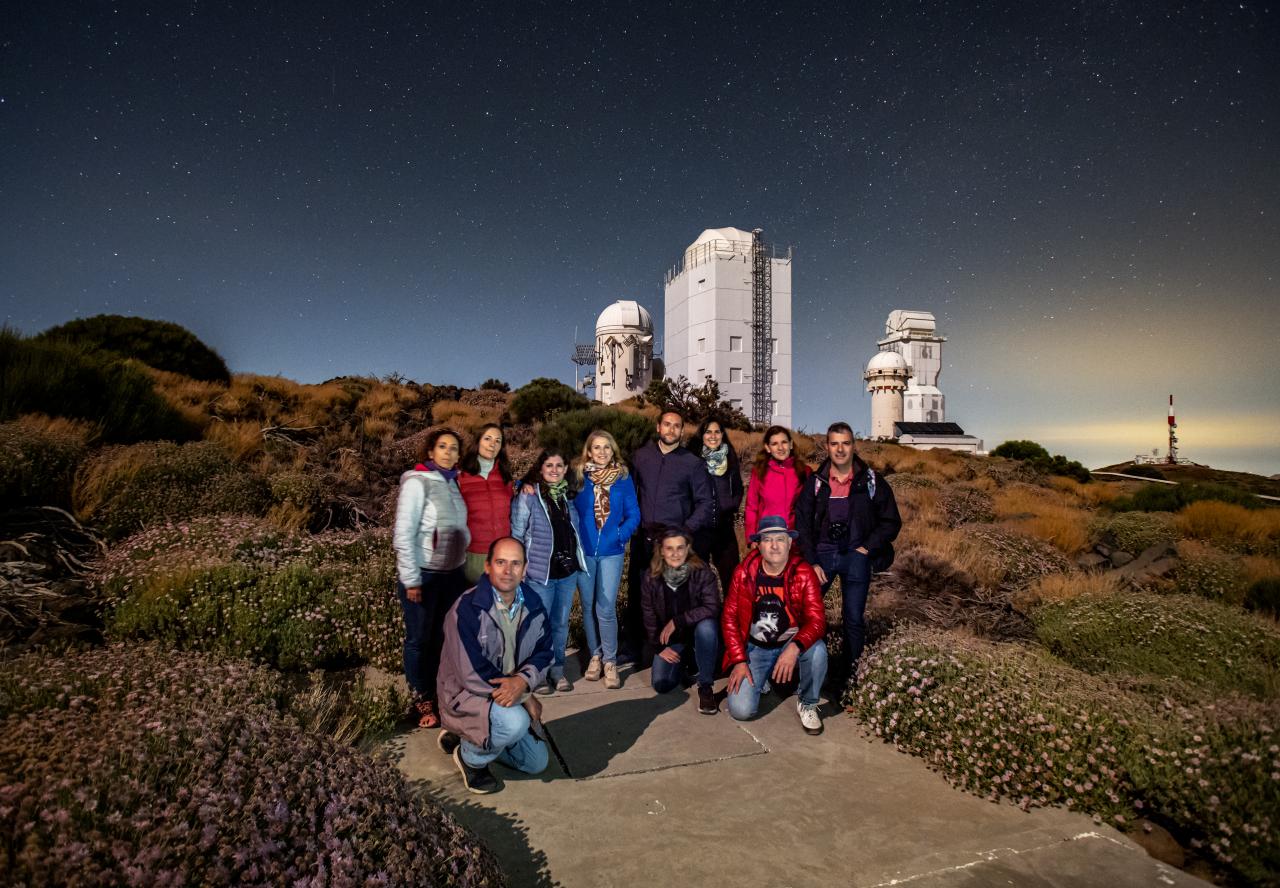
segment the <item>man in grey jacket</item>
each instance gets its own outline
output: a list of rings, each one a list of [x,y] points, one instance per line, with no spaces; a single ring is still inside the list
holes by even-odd
[[[476,586],[464,593],[450,610],[444,622],[444,642],[438,678],[438,695],[443,728],[437,740],[441,750],[452,756],[470,792],[486,795],[502,787],[488,767],[493,760],[530,775],[541,772],[548,763],[548,745],[534,733],[541,733],[541,702],[528,692],[543,682],[552,659],[549,618],[538,597],[522,585],[526,564],[524,546],[512,537],[501,537],[490,546],[483,574]]]

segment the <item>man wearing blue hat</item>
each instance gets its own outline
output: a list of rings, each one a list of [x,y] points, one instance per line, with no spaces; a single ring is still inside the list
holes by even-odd
[[[816,708],[827,669],[826,622],[820,582],[812,568],[792,548],[798,533],[789,529],[783,515],[764,516],[750,540],[758,545],[735,570],[722,613],[722,630],[726,653],[724,664],[729,673],[727,708],[735,720],[753,719],[758,710],[760,697],[772,684],[785,685],[797,681],[797,714],[804,730],[810,734],[822,734],[822,720]]]

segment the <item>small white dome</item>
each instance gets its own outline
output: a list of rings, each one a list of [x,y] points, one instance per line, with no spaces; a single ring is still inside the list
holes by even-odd
[[[868,363],[866,367],[867,372],[881,371],[908,370],[908,365],[903,356],[893,351],[879,351]]]
[[[597,320],[596,327],[597,334],[612,331],[640,331],[651,334],[653,330],[653,321],[649,312],[633,300],[619,300],[602,311]]]

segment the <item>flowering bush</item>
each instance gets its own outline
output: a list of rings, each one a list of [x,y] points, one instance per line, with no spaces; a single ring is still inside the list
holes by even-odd
[[[970,524],[960,528],[965,547],[976,554],[980,554],[987,565],[984,571],[988,578],[1012,587],[1020,587],[1042,576],[1070,571],[1072,566],[1067,557],[1053,546],[1041,540],[995,525]]]
[[[107,631],[117,638],[156,638],[185,647],[226,652],[290,669],[370,663],[398,671],[403,633],[399,606],[393,591],[394,563],[387,530],[360,532],[342,531],[315,535],[284,531],[259,521],[238,517],[216,517],[154,527],[120,543],[99,566],[93,581],[108,605]]]
[[[76,480],[76,506],[82,517],[90,519],[114,540],[159,521],[199,515],[238,513],[260,514],[267,506],[269,495],[265,482],[235,464],[223,447],[208,441],[179,445],[168,442],[149,442],[130,446],[105,449],[89,461]]]
[[[1109,596],[1089,596],[1045,605],[1032,612],[1038,638],[1055,654],[1085,671],[1180,679],[1216,692],[1235,691],[1263,696],[1274,695],[1280,687],[1280,629],[1264,619],[1227,606],[1193,596],[1128,592]]]
[[[1172,544],[1176,537],[1172,516],[1166,513],[1154,512],[1123,512],[1094,522],[1091,531],[1103,542],[1117,549],[1136,554],[1152,546]]]
[[[1105,677],[1081,673],[1044,652],[1011,644],[996,644],[933,629],[913,628],[897,632],[862,658],[854,704],[871,731],[904,751],[921,756],[956,786],[994,798],[1007,797],[1023,808],[1059,803],[1120,827],[1141,816],[1158,815],[1171,821],[1179,833],[1252,882],[1274,880],[1280,873],[1280,752],[1274,727],[1280,710],[1274,702],[1242,701],[1193,706],[1151,700]]]
[[[952,528],[971,523],[990,522],[995,519],[994,502],[990,495],[973,487],[957,484],[951,484],[942,489],[937,499],[937,506],[945,523]]]
[[[337,885],[502,885],[504,880],[491,854],[450,816],[412,791],[395,768],[321,734],[305,731],[281,709],[282,689],[277,676],[246,664],[149,646],[113,647],[57,658],[41,653],[0,664],[0,868],[13,883],[36,885],[332,884]]]
[[[1178,545],[1179,562],[1173,577],[1174,586],[1178,592],[1195,595],[1236,605],[1243,604],[1249,583],[1244,563],[1241,557],[1189,540],[1182,540]]]

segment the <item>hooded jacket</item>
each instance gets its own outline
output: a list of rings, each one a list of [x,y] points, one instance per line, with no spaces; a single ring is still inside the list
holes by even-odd
[[[397,501],[393,538],[398,580],[407,588],[421,585],[421,570],[445,571],[461,567],[465,561],[470,535],[467,525],[467,509],[457,484],[448,480],[439,471],[415,469],[402,473]]]
[[[511,535],[525,544],[527,563],[526,578],[545,584],[549,579],[551,558],[554,552],[554,530],[549,513],[541,492],[541,484],[532,492],[518,494],[511,507]],[[585,570],[585,560],[577,510],[571,500],[566,510],[573,528],[576,542],[575,553],[577,564],[576,570]]]
[[[793,547],[783,572],[784,582],[784,605],[792,625],[798,627],[798,633],[790,640],[797,644],[802,652],[825,637],[826,629],[825,609],[820,585],[814,572]],[[759,551],[751,551],[735,571],[724,605],[721,622],[725,648],[724,667],[727,671],[738,663],[747,662],[747,646],[754,606],[757,595],[757,576],[762,567],[762,558]]]
[[[897,537],[902,523],[893,493],[885,478],[875,473],[855,454],[849,504],[850,517],[849,548],[865,547],[870,553],[881,549]],[[807,479],[800,492],[796,505],[796,529],[800,534],[797,542],[804,558],[812,564],[817,564],[819,542],[825,537],[831,489],[829,478],[830,464],[829,458]]]
[[[489,681],[503,676],[502,667],[505,642],[498,620],[497,597],[486,574],[474,587],[463,594],[444,617],[441,659],[437,679],[439,710],[444,728],[479,746],[485,746],[489,736],[489,708],[494,687]],[[549,619],[538,595],[523,587],[524,604],[519,614],[516,635],[515,674],[523,677],[531,690],[543,683],[552,660]]]

